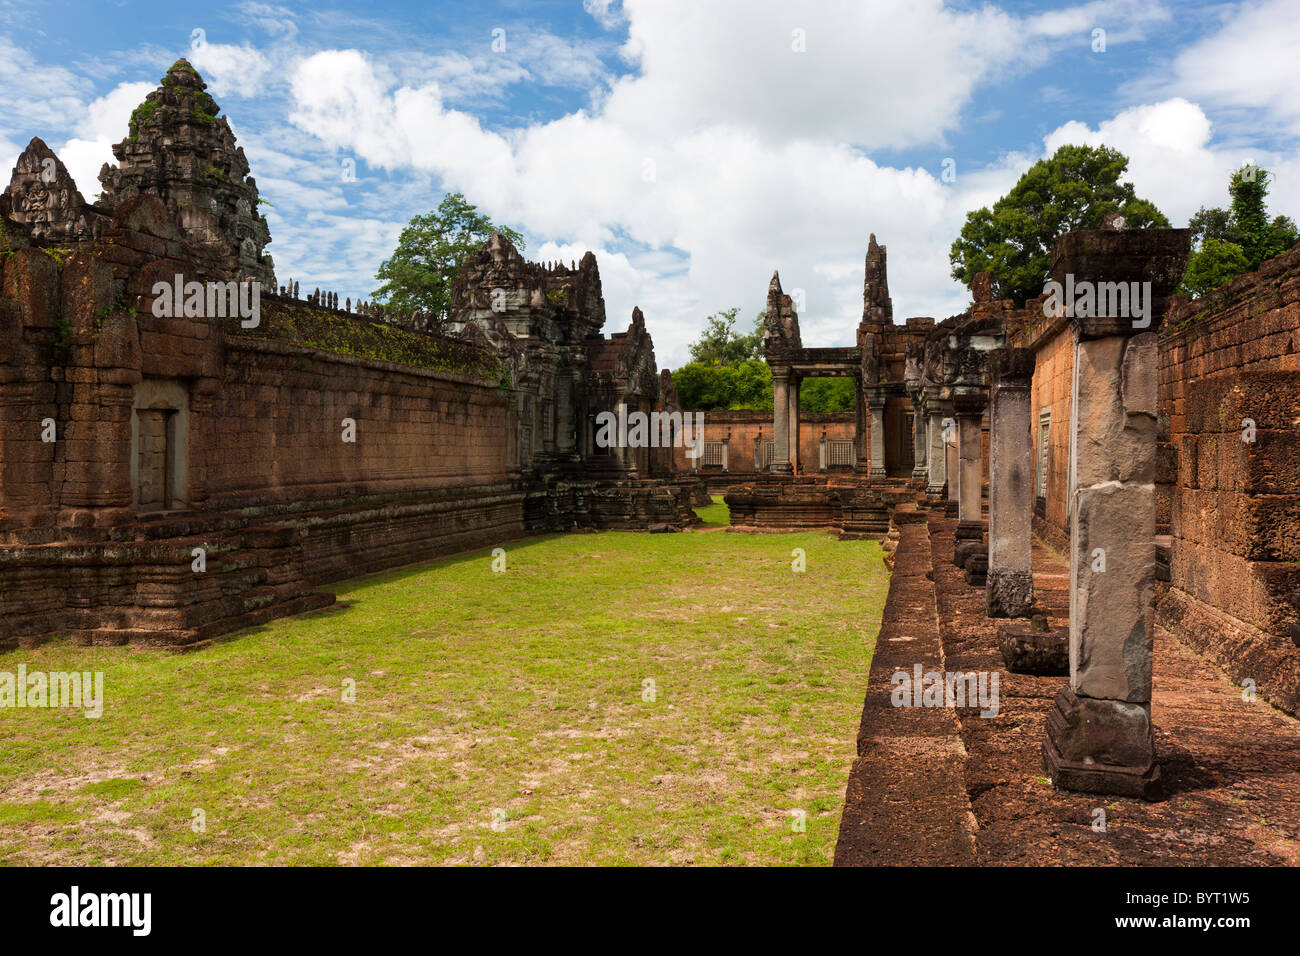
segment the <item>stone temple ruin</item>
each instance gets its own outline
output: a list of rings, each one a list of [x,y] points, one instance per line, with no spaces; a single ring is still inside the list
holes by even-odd
[[[1153,645],[1162,628],[1292,715],[1300,708],[1300,246],[1194,303],[1173,295],[1189,250],[1187,230],[1090,229],[1061,237],[1051,264],[1055,281],[1098,287],[1150,283],[1152,309],[1140,320],[1104,310],[1049,313],[1043,301],[993,301],[987,276],[976,278],[970,309],[940,322],[921,316],[895,325],[884,245],[868,240],[862,316],[851,347],[805,348],[793,302],[774,273],[768,288],[764,348],[774,379],[774,412],[708,413],[698,458],[680,448],[601,443],[596,421],[614,410],[681,415],[670,373],[659,370],[643,313],[608,338],[598,262],[531,263],[498,234],[462,265],[445,325],[288,283],[277,290],[268,230],[246,159],[197,73],[182,59],[138,108],[91,205],[44,142],[32,139],[0,201],[0,648],[66,634],[82,642],[193,646],[224,632],[332,602],[322,583],[546,531],[689,528],[709,490],[725,493],[736,532],[824,528],[842,536],[883,538],[894,576],[874,659],[838,855],[848,861],[878,830],[871,808],[890,805],[888,735],[922,737],[888,701],[890,669],[921,657],[972,654],[973,643],[941,644],[959,619],[992,640],[1005,673],[1055,679],[1036,743],[1051,781],[1064,789],[1154,797],[1162,787],[1152,725]],[[260,316],[156,306],[177,276],[204,289],[261,290]],[[799,381],[824,375],[852,378],[856,408],[846,416],[800,414]],[[945,755],[916,778],[947,785]]]
[[[1046,718],[1041,760],[1051,780],[1063,789],[1151,797],[1162,792],[1151,721],[1153,639],[1158,628],[1193,647],[1283,710],[1300,714],[1300,510],[1300,280],[1300,246],[1196,303],[1174,296],[1191,244],[1188,230],[1107,228],[1069,233],[1058,242],[1052,261],[1052,280],[1070,288],[1091,286],[1114,305],[1149,290],[1145,315],[1108,309],[1052,310],[1046,296],[1024,304],[992,300],[988,276],[977,276],[971,308],[940,323],[924,317],[893,324],[884,247],[870,237],[856,348],[804,348],[793,304],[775,275],[769,287],[764,350],[774,378],[773,415],[717,415],[706,424],[702,456],[677,462],[726,494],[735,531],[775,531],[823,527],[844,537],[884,537],[891,566],[929,566],[932,548],[957,567],[956,588],[977,589],[984,619],[1007,621],[996,629],[1001,665],[1013,673],[1068,676]],[[798,410],[798,382],[804,376],[850,376],[855,381],[856,412],[842,421],[803,421]],[[862,738],[884,739],[872,695],[888,689],[890,659],[877,642]],[[892,588],[885,620],[906,620],[914,606]],[[1040,576],[1068,578],[1067,595],[1035,582]],[[1068,566],[1040,559],[1046,547],[1068,556]],[[809,423],[821,433],[813,443],[800,434]],[[934,590],[941,568],[933,569],[922,586]],[[925,550],[900,558],[901,545]]]
[[[31,141],[0,200],[0,326],[0,647],[61,633],[87,642],[190,645],[238,627],[330,603],[321,583],[548,530],[624,528],[676,530],[698,521],[690,507],[704,493],[701,479],[674,473],[669,449],[601,448],[593,440],[593,420],[616,406],[673,412],[671,380],[659,373],[644,318],[637,309],[627,331],[607,338],[599,272],[591,253],[573,267],[528,263],[498,235],[466,266],[456,285],[448,332],[417,331],[420,318],[391,316],[320,290],[300,299],[296,282],[276,291],[267,229],[247,162],[197,73],[182,59],[136,111],[95,205],[87,204],[58,160],[38,138]],[[258,321],[228,312],[155,308],[158,294],[179,276],[185,281],[246,292],[263,282]]]

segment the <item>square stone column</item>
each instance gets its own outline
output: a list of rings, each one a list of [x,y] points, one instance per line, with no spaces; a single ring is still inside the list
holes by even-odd
[[[787,389],[788,397],[788,412],[789,458],[792,473],[798,474],[799,442],[800,429],[799,424],[799,389],[800,381],[798,377],[792,375]]]
[[[983,490],[983,466],[982,423],[984,399],[983,389],[970,389],[954,397],[957,421],[958,523],[955,535],[958,540],[983,540],[982,504]]]
[[[946,415],[941,411],[931,410],[927,416],[928,426],[928,449],[927,462],[928,468],[927,493],[935,496],[942,495],[948,480],[947,465],[947,449],[943,435],[943,419]]]
[[[914,403],[913,426],[913,445],[914,465],[912,475],[913,480],[920,481],[928,481],[929,470],[927,462],[928,440],[928,430],[926,418]]]
[[[793,471],[790,458],[789,443],[790,433],[789,422],[790,400],[789,394],[790,378],[789,368],[773,367],[774,398],[774,446],[771,467],[772,472],[778,474],[791,475]]]
[[[959,467],[956,418],[954,413],[950,416],[944,417],[947,423],[944,427],[943,432],[945,439],[944,453],[946,461],[947,483],[945,517],[956,517],[959,498]]]
[[[884,414],[886,395],[883,389],[876,387],[864,390],[864,397],[869,406],[870,424],[870,468],[869,473],[871,477],[886,477],[885,456]]]
[[[1064,299],[1075,341],[1070,444],[1071,541],[1070,680],[1049,712],[1043,752],[1045,770],[1057,788],[1157,799],[1161,792],[1150,713],[1152,682],[1152,622],[1155,575],[1155,466],[1157,442],[1158,353],[1156,333],[1171,294],[1184,271],[1190,240],[1189,230],[1098,230],[1069,233],[1058,242],[1052,260],[1053,281],[1068,289],[1104,283],[1146,284],[1146,312],[1119,309],[1100,316],[1072,314],[1069,295]]]
[[[871,441],[870,476],[875,477],[886,477],[884,439],[884,407],[882,402],[871,406]]]
[[[990,415],[989,542],[989,563],[986,586],[986,612],[989,617],[1029,617],[1034,603],[1032,565],[1032,525],[1033,491],[1030,469],[1033,457],[1030,389],[1035,361],[1033,350],[1016,348],[996,352],[991,362]]]

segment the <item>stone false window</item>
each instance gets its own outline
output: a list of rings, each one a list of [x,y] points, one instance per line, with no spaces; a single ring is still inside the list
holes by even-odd
[[[131,476],[134,506],[141,512],[181,510],[188,507],[188,392],[180,381],[160,379],[145,379],[137,386],[132,417],[132,443]]]
[[[724,454],[723,449],[724,443],[721,441],[707,441],[703,443],[702,460],[702,464],[706,467],[722,467],[724,463]]]

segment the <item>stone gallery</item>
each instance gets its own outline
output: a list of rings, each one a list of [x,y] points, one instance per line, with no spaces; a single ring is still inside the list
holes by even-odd
[[[774,380],[774,412],[707,413],[698,429],[657,363],[646,317],[635,308],[624,331],[608,334],[598,261],[531,263],[499,232],[466,261],[455,281],[448,322],[395,313],[277,277],[250,165],[197,73],[181,59],[136,112],[91,205],[40,138],[22,153],[0,205],[0,648],[64,635],[85,643],[190,647],[258,622],[329,605],[328,582],[539,533],[601,529],[679,531],[698,523],[694,508],[723,493],[734,532],[816,529],[885,541],[895,578],[881,636],[907,616],[903,594],[937,581],[930,557],[943,554],[943,580],[980,596],[981,617],[994,618],[1004,668],[1061,680],[1037,743],[1048,779],[1064,790],[1158,798],[1162,783],[1151,718],[1154,634],[1162,627],[1291,715],[1300,709],[1300,247],[1192,303],[1173,294],[1189,254],[1188,230],[1104,228],[1065,234],[1050,267],[1060,289],[1137,290],[1097,307],[1054,290],[1021,306],[993,299],[987,275],[976,278],[969,310],[946,319],[893,317],[885,246],[868,237],[861,318],[852,347],[805,347],[795,307],[776,273],[768,284],[764,352]],[[853,380],[856,406],[848,415],[801,415],[799,381],[829,375]],[[880,668],[897,663],[877,644],[857,765],[869,769],[882,711],[872,709]],[[841,857],[851,863],[867,838],[855,829],[873,795],[850,780]],[[1045,604],[1040,586],[1044,548],[1068,557],[1067,602]],[[668,441],[610,441],[608,423],[668,421]],[[227,289],[229,309],[179,303],[191,283]]]

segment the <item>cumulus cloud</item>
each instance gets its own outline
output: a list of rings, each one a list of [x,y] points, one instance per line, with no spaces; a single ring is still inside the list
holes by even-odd
[[[37,131],[63,127],[70,116],[79,115],[93,86],[88,80],[61,66],[47,66],[38,62],[29,51],[17,45],[7,37],[0,35],[0,88],[5,92],[0,98],[0,127],[14,130],[25,141],[31,135],[27,130]]]
[[[627,0],[621,5],[588,1],[585,9],[605,27],[626,20],[628,34],[621,53],[635,68],[597,95],[591,108],[514,130],[489,129],[460,105],[466,95],[519,80],[540,57],[479,63],[464,54],[443,57],[436,71],[395,76],[360,50],[326,50],[299,62],[292,78],[292,123],[335,149],[355,154],[373,167],[429,173],[447,190],[461,190],[493,218],[515,226],[572,259],[588,248],[600,254],[611,327],[620,327],[633,305],[642,305],[653,328],[662,362],[679,363],[705,314],[739,304],[747,316],[760,307],[772,269],[779,267],[786,289],[801,288],[807,306],[801,320],[810,345],[849,342],[861,310],[861,264],[870,231],[888,246],[896,314],[945,316],[963,308],[967,293],[948,275],[947,250],[968,209],[994,201],[1037,156],[1013,154],[947,184],[926,168],[882,166],[867,155],[876,149],[943,144],[978,87],[1042,63],[1065,44],[1087,44],[1092,26],[1104,21],[1112,38],[1140,36],[1145,26],[1169,16],[1163,5],[1126,0],[1098,0],[1049,15],[1019,17],[989,5],[955,10],[936,0],[835,0],[794,9],[779,0],[747,2],[743,18],[721,5],[665,0]],[[605,78],[595,54],[573,57],[547,81],[599,87]]]
[[[99,192],[98,173],[103,163],[116,163],[112,153],[112,146],[127,136],[131,113],[155,87],[154,83],[143,82],[121,83],[109,93],[92,101],[82,111],[82,117],[75,135],[55,150],[88,202]]]
[[[619,0],[583,0],[583,9],[589,14],[605,29],[613,29],[625,21]]]
[[[1275,120],[1279,128],[1293,136],[1300,135],[1300,100],[1295,93],[1300,86],[1300,21],[1292,0],[1258,0],[1222,9],[1223,23],[1216,32],[1185,47],[1172,64],[1172,79],[1161,81],[1163,88],[1210,105],[1247,111],[1250,117],[1242,117],[1257,132],[1261,113]]]
[[[262,52],[247,44],[237,45],[214,43],[197,39],[188,56],[191,63],[203,75],[211,93],[217,96],[234,95],[247,99],[257,96],[264,90],[266,81],[271,72],[271,62]]]

